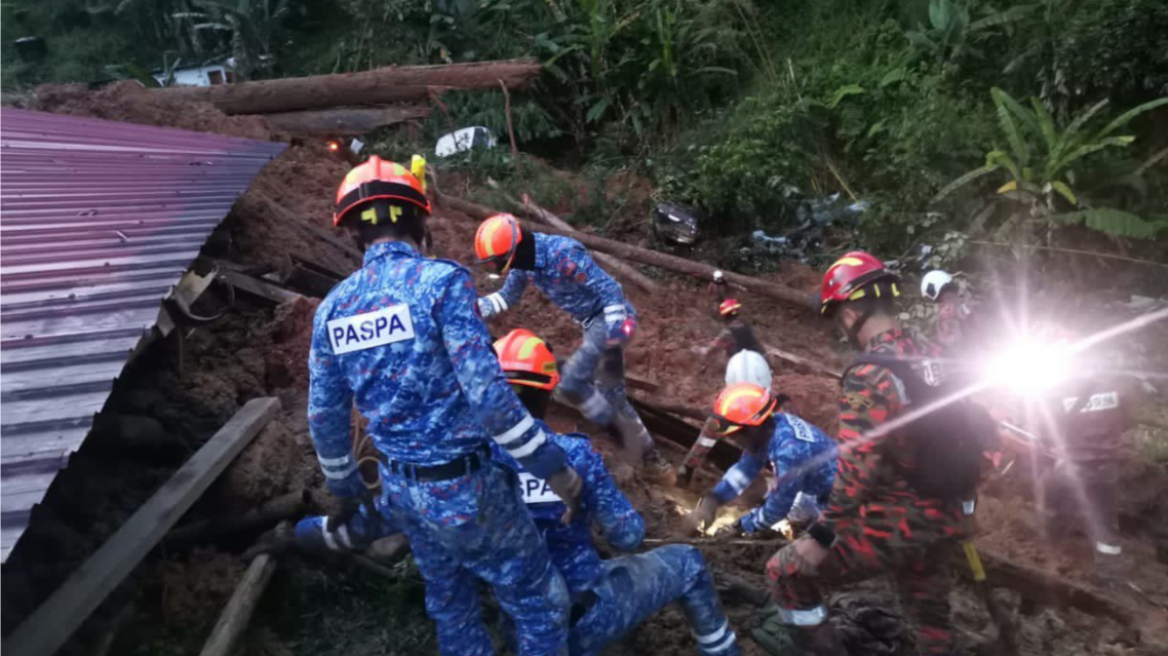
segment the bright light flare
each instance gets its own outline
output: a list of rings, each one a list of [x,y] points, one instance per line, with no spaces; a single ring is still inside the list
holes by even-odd
[[[990,359],[985,372],[986,382],[993,386],[1005,387],[1021,395],[1032,395],[1044,392],[1068,380],[1072,373],[1072,348],[1064,342],[1041,341],[1034,338],[1023,338]]]

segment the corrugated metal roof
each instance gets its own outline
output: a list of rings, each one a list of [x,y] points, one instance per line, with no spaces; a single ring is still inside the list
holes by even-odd
[[[0,111],[0,452],[0,558],[5,560],[28,524],[32,507],[41,500],[54,477],[85,438],[132,349],[156,321],[161,300],[189,266],[206,239],[263,166],[285,148],[284,144],[5,108]]]

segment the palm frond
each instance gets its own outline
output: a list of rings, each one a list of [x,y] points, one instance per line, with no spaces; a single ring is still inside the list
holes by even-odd
[[[953,192],[975,180],[998,170],[998,165],[987,165],[970,171],[966,173],[949,183],[943,188],[932,198],[931,202],[935,203],[941,200]]]
[[[1168,96],[1142,104],[1126,112],[1118,117],[1101,130],[1096,136],[1096,138],[1104,137],[1128,123],[1138,115],[1159,107],[1168,104]]]
[[[1017,160],[1023,164],[1029,163],[1030,149],[1013,118],[1014,114],[1006,105],[1007,93],[995,87],[991,92],[997,111],[1000,126],[1006,137]]]
[[[1152,238],[1158,233],[1168,227],[1168,222],[1161,220],[1146,220],[1137,215],[1114,208],[1091,208],[1072,212],[1052,215],[1051,219],[1062,223],[1081,224],[1089,228],[1115,236],[1144,239]]]

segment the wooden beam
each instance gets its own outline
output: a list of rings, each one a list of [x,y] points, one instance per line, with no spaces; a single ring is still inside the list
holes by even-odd
[[[542,232],[570,237],[576,239],[591,250],[611,254],[627,260],[697,277],[709,281],[716,270],[721,270],[727,282],[740,286],[750,291],[805,310],[816,310],[818,306],[812,295],[760,279],[731,272],[691,260],[593,235],[546,225],[541,228]],[[441,206],[477,220],[485,219],[499,211],[460,198],[436,193],[435,195]]]
[[[240,291],[255,297],[269,301],[278,305],[300,297],[300,295],[265,280],[248,275],[242,272],[224,267],[219,275],[228,283]]]
[[[492,179],[488,178],[488,186],[503,194],[504,199],[511,204],[514,211],[524,217],[561,229],[579,233],[575,228],[556,215],[536,204],[528,195],[524,194],[522,202],[502,192],[499,183]],[[647,292],[656,294],[662,291],[661,286],[631,265],[624,262],[614,256],[603,253],[594,253],[595,259],[603,265],[605,269],[622,277]]]
[[[254,612],[276,568],[277,562],[272,553],[260,553],[251,562],[220,615],[218,620],[199,656],[230,656],[246,629]]]
[[[160,539],[183,515],[280,409],[280,401],[275,398],[258,398],[248,402],[213,436],[136,512],[87,560],[11,635],[3,641],[3,652],[8,656],[49,656],[57,651],[82,623],[125,578]]]

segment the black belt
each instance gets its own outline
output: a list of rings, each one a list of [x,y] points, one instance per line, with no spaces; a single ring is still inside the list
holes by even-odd
[[[423,482],[433,482],[449,480],[460,477],[479,470],[489,458],[489,448],[483,447],[476,451],[448,462],[431,466],[415,465],[391,460],[378,450],[377,459],[392,472],[401,476]]]

